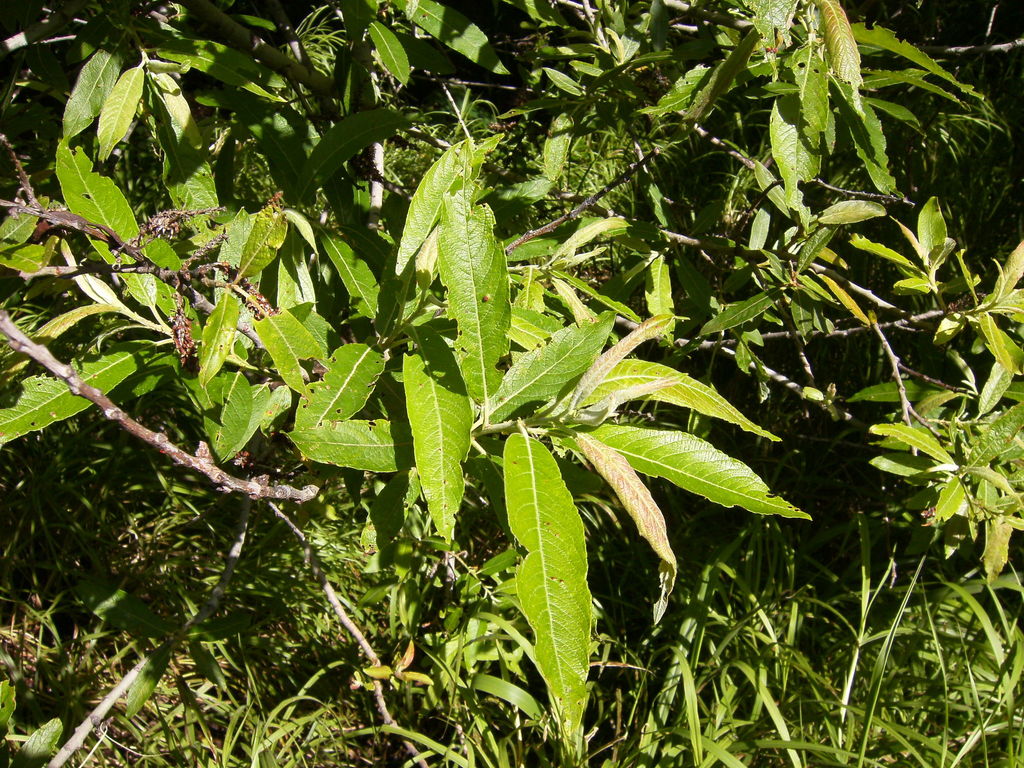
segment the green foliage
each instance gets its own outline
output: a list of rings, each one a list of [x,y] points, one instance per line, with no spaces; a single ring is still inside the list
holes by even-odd
[[[957,149],[926,126],[955,118],[997,125],[980,85],[880,24],[865,25],[837,0],[576,5],[517,0],[480,8],[425,0],[346,0],[289,23],[295,8],[189,0],[164,10],[83,2],[68,36],[13,49],[1,115],[12,147],[0,207],[0,285],[3,308],[57,359],[0,355],[0,458],[16,467],[8,491],[60,486],[111,531],[110,507],[146,518],[144,537],[168,545],[171,559],[114,557],[61,510],[75,547],[42,559],[55,580],[22,576],[117,660],[139,654],[117,727],[170,760],[269,765],[322,760],[377,732],[370,760],[443,759],[462,765],[816,764],[955,763],[1001,729],[1006,739],[985,758],[1012,760],[1024,742],[1011,696],[1020,674],[1021,632],[997,590],[1012,590],[1013,536],[1021,523],[1024,248],[1009,225],[976,256],[963,231],[971,201],[938,191],[941,163],[915,176],[910,142],[924,142],[928,156]],[[194,613],[203,558],[222,549],[196,527],[237,479],[264,515],[273,489],[316,488],[313,500],[276,496],[320,557],[323,582],[339,581],[342,607],[372,636],[328,659],[314,644],[336,648],[282,529],[262,519],[256,557],[230,549],[228,572],[241,568],[239,609],[269,600],[265,617],[169,620]],[[954,744],[883,690],[908,623],[927,652],[943,660],[957,622],[978,623],[988,694],[961,697],[990,728]],[[985,574],[929,578],[921,564],[894,601],[879,597],[898,556],[875,568],[867,525],[845,522],[835,507],[864,516],[884,508],[904,526],[922,512],[943,538],[936,567],[962,549]],[[86,384],[113,399],[102,415],[148,440],[146,462],[96,462],[89,474],[123,473],[124,497],[144,488],[168,519],[64,474],[97,428]],[[32,729],[12,718],[14,697],[0,684],[0,724],[30,733],[10,765],[42,764],[94,694],[32,705]],[[833,561],[860,579],[854,587],[823,595]],[[60,627],[27,602],[22,617],[64,643]],[[706,502],[738,537],[710,540]],[[366,705],[334,699],[339,667]],[[920,660],[907,660],[924,691],[936,677]],[[54,476],[33,466],[55,444]],[[18,523],[11,551],[31,551],[23,530]],[[791,545],[801,535],[813,540],[812,556]],[[914,539],[914,562],[925,563],[927,544]],[[751,532],[769,531],[777,558]],[[178,480],[161,453],[187,467]],[[378,719],[382,699],[402,713]],[[858,557],[839,546],[852,535]]]

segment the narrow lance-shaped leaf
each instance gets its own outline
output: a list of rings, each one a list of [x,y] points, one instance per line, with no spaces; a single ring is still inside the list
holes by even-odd
[[[410,202],[396,261],[395,274],[402,275],[409,261],[417,252],[440,218],[443,202],[447,193],[468,163],[469,146],[467,142],[462,142],[447,149],[437,161],[424,174]]]
[[[746,67],[747,61],[761,39],[755,29],[751,30],[741,41],[722,64],[715,69],[709,80],[686,111],[684,117],[686,121],[700,123],[707,115],[716,100],[731,88],[736,77]]]
[[[456,514],[462,502],[465,486],[462,465],[469,451],[474,413],[455,356],[442,337],[427,328],[419,328],[415,335],[419,351],[405,356],[403,368],[406,403],[413,438],[416,463],[429,511],[439,534],[449,542],[453,538]]]
[[[858,89],[861,84],[860,56],[851,26],[846,14],[838,0],[816,0],[822,21],[826,52],[829,64],[838,77]]]
[[[163,675],[169,663],[174,647],[174,642],[167,641],[155,650],[146,661],[139,675],[130,688],[127,695],[125,717],[132,718],[139,712],[152,695],[160,679]]]
[[[497,422],[512,415],[518,407],[529,402],[545,402],[568,391],[577,378],[585,372],[603,348],[614,322],[614,315],[606,313],[595,322],[581,326],[570,326],[557,331],[545,345],[521,355],[505,375],[494,397],[491,418]]]
[[[200,370],[199,376],[200,384],[204,386],[218,373],[231,350],[236,332],[236,328],[240,314],[240,301],[226,289],[221,295],[214,310],[210,315],[203,329],[199,362]]]
[[[354,343],[345,345],[336,350],[330,359],[323,363],[326,369],[321,380],[309,385],[310,396],[299,403],[294,421],[296,429],[318,426],[321,422],[340,421],[350,418],[364,406],[384,368],[385,360],[379,352],[363,344]]]
[[[624,457],[613,449],[583,433],[574,436],[578,446],[600,475],[606,480],[636,524],[641,536],[646,539],[661,560],[659,569],[660,595],[654,607],[654,622],[659,622],[667,607],[668,598],[672,591],[677,573],[677,561],[668,539],[664,516],[651,494]]]
[[[90,407],[90,401],[71,393],[64,381],[47,376],[33,376],[22,381],[23,391],[13,406],[0,410],[0,445],[30,432],[42,429],[51,424],[68,418]],[[84,382],[106,392],[137,370],[138,362],[129,352],[117,352],[76,366]]]
[[[588,406],[614,396],[617,392],[645,384],[669,381],[669,386],[658,386],[651,391],[638,395],[693,410],[699,413],[734,424],[745,430],[777,442],[778,437],[757,425],[745,416],[714,389],[686,374],[664,365],[643,360],[629,359],[620,362],[597,388],[583,401],[583,405]]]
[[[139,65],[123,73],[104,102],[99,116],[98,137],[99,141],[98,160],[103,161],[108,157],[112,149],[127,133],[141,100],[145,75],[143,67]]]
[[[561,175],[567,159],[571,143],[574,124],[572,117],[567,113],[561,113],[552,122],[543,149],[543,167],[545,177],[553,182],[557,182]]]
[[[387,71],[403,84],[407,84],[410,76],[410,67],[408,57],[399,40],[390,29],[378,22],[374,21],[369,26],[368,31],[381,62]]]
[[[504,452],[504,482],[510,529],[527,554],[517,569],[516,586],[522,609],[535,635],[536,660],[565,734],[573,738],[579,733],[585,704],[591,622],[591,598],[586,578],[587,560],[583,525],[555,461],[546,448],[534,439],[513,433],[507,440]]]
[[[286,309],[278,313],[254,322],[253,326],[274,362],[281,377],[289,387],[301,394],[308,396],[308,390],[303,377],[303,372],[298,360],[325,356],[326,352],[320,343],[300,321]]]
[[[337,271],[351,299],[353,309],[363,316],[372,318],[377,314],[379,286],[370,268],[364,260],[358,257],[349,245],[334,235],[324,234],[320,240],[327,255]]]
[[[287,234],[288,222],[277,202],[271,202],[254,215],[247,239],[242,249],[238,269],[238,278],[244,278],[258,274],[273,260],[284,241]]]
[[[63,136],[69,140],[86,128],[99,113],[108,95],[117,81],[122,62],[120,54],[100,49],[95,51],[82,68],[66,105],[63,117]]]
[[[931,433],[923,429],[919,429],[903,424],[878,424],[871,427],[869,431],[874,434],[893,438],[923,452],[941,462],[955,465],[954,459]]]
[[[665,478],[678,486],[724,506],[739,506],[751,512],[809,519],[808,515],[783,499],[772,495],[766,484],[747,465],[715,448],[707,442],[684,432],[626,425],[604,424],[589,433],[596,439],[613,448],[624,456],[633,468],[642,473]]]
[[[601,355],[586,372],[579,381],[569,405],[570,412],[576,410],[581,402],[598,386],[617,364],[643,342],[659,337],[673,321],[672,315],[661,315],[649,319],[634,329],[610,349]]]
[[[510,74],[502,63],[482,30],[453,8],[430,0],[406,0],[400,4],[409,20],[427,32],[443,44],[474,62],[496,74],[505,75]]]
[[[484,413],[490,412],[489,403],[497,388],[500,376],[496,364],[508,352],[511,317],[510,289],[505,255],[493,235],[494,217],[486,206],[471,207],[468,190],[445,199],[440,236],[439,274],[447,290],[448,312],[458,325],[457,351],[469,394],[484,406]]]

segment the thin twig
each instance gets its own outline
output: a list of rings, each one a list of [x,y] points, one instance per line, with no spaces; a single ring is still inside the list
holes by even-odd
[[[99,703],[79,725],[53,758],[47,763],[47,768],[61,768],[73,754],[81,748],[92,731],[103,724],[107,714],[114,705],[130,688],[151,658],[177,645],[186,635],[191,628],[204,621],[215,613],[232,578],[244,545],[251,508],[251,500],[244,497],[238,523],[235,530],[231,546],[225,557],[225,566],[220,578],[201,608],[172,635],[168,638],[151,654],[139,661]]]
[[[1024,48],[1024,37],[1004,43],[967,46],[917,46],[921,50],[932,55],[945,56],[951,56],[993,53],[1007,53],[1020,48]]]
[[[570,211],[545,225],[526,233],[507,246],[505,250],[507,255],[528,241],[553,231],[563,224],[576,218],[604,197],[609,192],[630,180],[635,173],[652,159],[660,154],[660,150],[656,147],[639,159],[630,164],[621,174]]]
[[[705,129],[698,124],[694,124],[693,129],[696,133],[714,145],[722,149],[728,154],[739,161],[750,170],[755,170],[756,164],[753,160],[745,155],[729,146],[722,140],[711,134]]]
[[[900,311],[899,308],[879,297],[869,290],[858,285],[847,278],[831,269],[815,263],[812,263],[809,268],[817,274],[826,276],[838,283],[851,293],[855,293],[870,301],[880,308],[892,311]]]
[[[170,441],[166,434],[152,431],[133,419],[97,388],[85,383],[73,367],[58,360],[46,346],[35,343],[16,326],[6,311],[0,311],[0,333],[4,334],[13,350],[27,355],[64,382],[72,394],[86,398],[100,408],[105,418],[118,423],[123,429],[171,458],[175,463],[204,475],[222,492],[237,492],[253,498],[266,498],[288,500],[303,503],[315,497],[319,490],[316,485],[308,485],[300,490],[287,485],[269,485],[265,476],[251,480],[239,478],[229,474],[216,465],[204,444],[200,443],[200,450],[195,454],[188,453]]]
[[[893,378],[896,383],[901,406],[902,418],[907,426],[911,426],[911,412],[913,409],[908,398],[900,370],[900,362],[891,347],[883,332],[876,323],[872,327],[882,344],[884,350],[890,363]]]
[[[382,662],[365,636],[346,611],[321,566],[316,552],[304,533],[272,500],[269,505],[276,517],[283,521],[299,541],[303,550],[304,559],[318,582],[338,621],[357,643],[365,656],[373,666],[380,666]],[[389,726],[398,726],[390,712],[385,699],[381,681],[373,679],[373,693],[376,706],[383,722]],[[406,750],[422,768],[428,768],[428,765],[418,749],[409,740],[401,739]]]
[[[828,190],[848,196],[871,200],[875,200],[914,207],[915,203],[907,198],[902,196],[847,189],[835,186],[816,178],[809,182]]]

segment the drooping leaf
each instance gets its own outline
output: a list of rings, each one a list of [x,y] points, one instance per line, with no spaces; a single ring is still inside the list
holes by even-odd
[[[104,102],[99,115],[98,137],[99,141],[98,160],[102,161],[106,159],[115,145],[125,136],[141,102],[145,73],[141,64],[123,73]]]
[[[211,445],[217,457],[223,460],[229,459],[244,447],[258,426],[258,420],[253,416],[257,405],[253,395],[253,389],[241,372],[237,372],[233,377],[224,397],[224,403],[221,410],[219,423],[214,427],[211,435]]]
[[[348,244],[336,236],[325,233],[321,238],[324,250],[335,268],[351,298],[353,309],[364,317],[373,317],[377,314],[379,286],[370,268],[364,260],[358,257]]]
[[[404,85],[408,83],[410,75],[410,67],[408,57],[400,41],[390,29],[378,22],[375,21],[369,24],[368,31],[382,64],[388,72]]]
[[[818,172],[820,164],[820,155],[816,146],[808,142],[808,138],[803,130],[799,98],[795,95],[778,97],[773,106],[770,119],[770,137],[773,157],[778,164],[780,173],[785,183],[788,206],[795,208],[802,204],[802,194],[798,184],[814,177]]]
[[[161,58],[187,65],[205,73],[231,86],[235,86],[274,102],[280,102],[284,100],[269,90],[274,74],[253,57],[211,40],[194,39],[178,35],[163,38],[157,53]]]
[[[669,266],[663,256],[658,256],[652,260],[645,273],[645,298],[648,312],[651,316],[664,315],[671,316],[675,314],[672,296],[672,286]],[[674,322],[665,329],[666,334],[671,335]]]
[[[999,327],[991,314],[987,313],[977,317],[977,324],[981,331],[988,349],[999,363],[1014,376],[1024,372],[1024,350],[1010,338],[1008,334]]]
[[[165,642],[150,655],[138,676],[130,688],[126,697],[125,716],[132,719],[139,712],[152,695],[155,690],[169,663],[174,647],[173,643]]]
[[[1009,547],[1010,539],[1014,529],[1012,525],[1000,518],[985,521],[985,546],[983,559],[987,580],[991,583],[1001,574],[1009,558]]]
[[[586,693],[591,623],[591,598],[586,579],[587,563],[583,525],[553,457],[544,446],[534,439],[513,433],[506,442],[504,456],[505,493],[512,533],[527,553],[516,574],[516,586],[523,612],[535,634],[536,662],[544,679],[564,733],[573,737],[580,731]]]
[[[22,381],[22,391],[17,401],[10,408],[0,409],[0,445],[30,432],[42,429],[51,424],[68,418],[90,407],[90,401],[72,394],[64,381],[47,376],[33,376]],[[122,350],[76,365],[84,382],[106,392],[136,371],[139,362],[128,352]]]
[[[307,458],[323,463],[375,472],[392,472],[413,467],[413,441],[407,425],[383,420],[372,421],[350,420],[330,423],[315,427],[294,430],[287,435]]]
[[[825,225],[834,226],[856,223],[887,214],[885,207],[878,203],[864,200],[847,200],[834,204],[821,213],[818,217],[818,222]]]
[[[66,105],[63,117],[63,136],[69,140],[86,128],[99,113],[108,95],[118,79],[122,62],[121,54],[101,49],[97,49],[82,68]]]
[[[654,622],[658,623],[664,614],[677,575],[677,560],[669,542],[663,514],[651,494],[624,457],[613,449],[583,433],[578,433],[574,437],[580,449],[597,471],[613,489],[623,506],[634,520],[641,535],[650,545],[661,560],[659,569],[660,595],[654,606]]]
[[[231,350],[234,342],[241,306],[238,298],[232,295],[230,291],[225,290],[221,295],[213,311],[208,318],[203,328],[201,349],[199,359],[200,370],[199,375],[200,383],[204,386],[218,373]]]
[[[473,398],[483,404],[485,413],[490,410],[489,404],[498,387],[499,373],[495,365],[507,353],[509,346],[508,332],[511,322],[510,288],[505,255],[493,234],[494,220],[490,210],[484,206],[471,206],[468,193],[461,193],[445,198],[440,235],[439,274],[447,290],[448,312],[458,325],[456,349],[468,391]]]
[[[941,462],[951,464],[957,463],[949,453],[930,432],[903,424],[877,424],[870,427],[870,432],[885,437],[889,437],[921,451]]]
[[[716,100],[730,89],[739,73],[743,71],[752,53],[761,40],[756,30],[751,30],[737,45],[725,60],[712,73],[684,114],[684,119],[688,122],[699,123],[708,115]]]
[[[925,53],[915,46],[898,39],[892,31],[878,25],[869,28],[862,23],[852,24],[852,31],[857,41],[863,44],[895,53],[913,62],[926,71],[936,75],[959,88],[963,93],[978,97],[981,95],[969,84],[962,83]]]
[[[752,422],[716,391],[712,388],[684,373],[664,365],[643,360],[629,359],[618,363],[599,386],[583,401],[583,405],[592,405],[619,391],[656,381],[668,380],[672,384],[643,395],[647,398],[691,409],[705,415],[735,424],[745,430],[774,441],[779,441],[778,437]]]
[[[301,401],[296,411],[295,424],[296,429],[315,427],[324,422],[340,421],[350,418],[364,406],[384,368],[385,361],[380,353],[363,344],[354,343],[345,345],[336,350],[330,359],[323,363],[327,369],[321,380],[309,385],[310,397]]]
[[[298,197],[306,200],[315,189],[359,151],[373,143],[387,138],[400,128],[409,124],[409,120],[399,113],[389,109],[377,109],[354,114],[334,124],[318,141],[311,152],[301,173]]]
[[[56,751],[58,742],[63,732],[63,725],[60,718],[53,718],[34,731],[25,741],[10,762],[10,768],[42,768],[50,759]]]
[[[443,338],[428,328],[423,327],[416,330],[417,352],[405,356],[403,369],[407,411],[413,437],[416,462],[428,508],[438,533],[449,542],[453,538],[456,515],[463,499],[465,484],[462,465],[468,455],[474,413],[455,356]]]
[[[614,323],[614,315],[606,312],[598,321],[584,326],[569,326],[553,334],[546,345],[527,352],[520,356],[504,376],[492,402],[491,420],[500,421],[512,415],[520,406],[530,402],[545,402],[568,391],[582,374],[591,366],[603,347]]]
[[[308,397],[308,390],[303,378],[303,372],[298,360],[316,357],[326,357],[326,352],[322,345],[289,310],[282,310],[278,313],[254,322],[253,326],[266,348],[283,380],[294,390]]]
[[[84,579],[74,586],[74,592],[87,609],[106,622],[137,637],[150,638],[162,637],[175,630],[174,624],[156,615],[144,601],[110,583]]]
[[[763,481],[747,465],[715,448],[707,442],[685,432],[627,425],[604,424],[590,432],[591,436],[613,448],[624,456],[633,468],[642,473],[665,478],[678,486],[724,506],[739,506],[751,512],[809,519],[808,515],[780,497],[773,496]]]
[[[180,83],[168,74],[158,73],[151,76],[156,96],[149,101],[155,128],[156,138],[164,155],[163,170],[164,179],[175,206],[180,208],[197,210],[218,206],[217,185],[208,161],[208,154],[188,101],[181,92]],[[229,152],[231,147],[224,147],[221,152]]]
[[[510,73],[501,62],[483,31],[455,9],[430,0],[404,0],[399,3],[409,20],[421,28],[443,44],[482,67],[500,75],[506,75]]]
[[[878,117],[871,105],[861,100],[858,107],[858,98],[856,93],[849,85],[839,84],[836,88],[842,98],[836,99],[836,104],[853,141],[857,153],[877,191],[887,194],[894,192],[896,188],[895,180],[889,171],[885,137]]]

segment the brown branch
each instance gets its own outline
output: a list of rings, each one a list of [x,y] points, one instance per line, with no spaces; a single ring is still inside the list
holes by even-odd
[[[630,164],[621,174],[595,193],[587,198],[575,208],[543,226],[525,233],[505,248],[506,255],[510,255],[514,250],[530,240],[553,231],[563,224],[576,218],[603,198],[606,194],[630,180],[635,173],[656,156],[660,154],[660,150],[656,147],[638,160]]]
[[[852,197],[871,200],[875,200],[914,207],[915,203],[907,198],[897,195],[893,195],[846,189],[832,185],[818,178],[808,181],[827,190]]]
[[[249,54],[272,70],[281,74],[294,83],[305,86],[318,95],[330,98],[334,91],[333,81],[315,70],[307,67],[264,42],[254,31],[243,26],[206,0],[180,0],[180,3],[198,18],[212,27],[223,41],[235,48]]]
[[[249,480],[230,475],[215,464],[203,443],[196,454],[190,454],[171,442],[165,433],[152,431],[130,417],[100,390],[84,382],[74,367],[60,361],[43,345],[35,343],[16,326],[6,311],[0,311],[0,333],[4,334],[13,350],[27,355],[64,382],[72,394],[86,398],[100,408],[105,418],[118,423],[123,429],[171,458],[175,463],[204,475],[222,492],[237,492],[255,499],[262,498],[288,500],[303,503],[315,497],[319,490],[317,486],[308,485],[300,490],[287,485],[268,485],[265,477]]]
[[[40,40],[63,27],[73,20],[75,14],[86,5],[87,0],[71,0],[55,10],[46,18],[32,25],[0,42],[0,61],[10,54]]]
[[[47,768],[61,768],[73,754],[83,746],[86,739],[93,729],[102,725],[107,714],[114,705],[130,688],[152,657],[165,650],[176,646],[185,636],[191,628],[210,617],[217,609],[233,576],[245,541],[252,502],[247,498],[242,501],[242,509],[230,549],[225,557],[225,566],[220,578],[202,607],[171,636],[162,643],[153,653],[139,661],[99,703],[79,725],[53,758],[47,763]]]
[[[1004,43],[967,46],[936,46],[932,45],[916,46],[921,50],[931,55],[944,56],[950,56],[995,53],[1008,53],[1019,48],[1024,48],[1024,37]]]
[[[357,643],[365,656],[373,666],[381,666],[381,660],[365,636],[346,611],[321,566],[316,552],[303,532],[274,502],[267,502],[277,517],[285,523],[301,544],[305,561],[320,585],[338,621]],[[385,725],[394,727],[398,724],[391,715],[384,696],[381,680],[373,679],[373,693],[376,707]],[[401,739],[405,749],[421,768],[428,768],[428,765],[417,748],[409,740]]]

